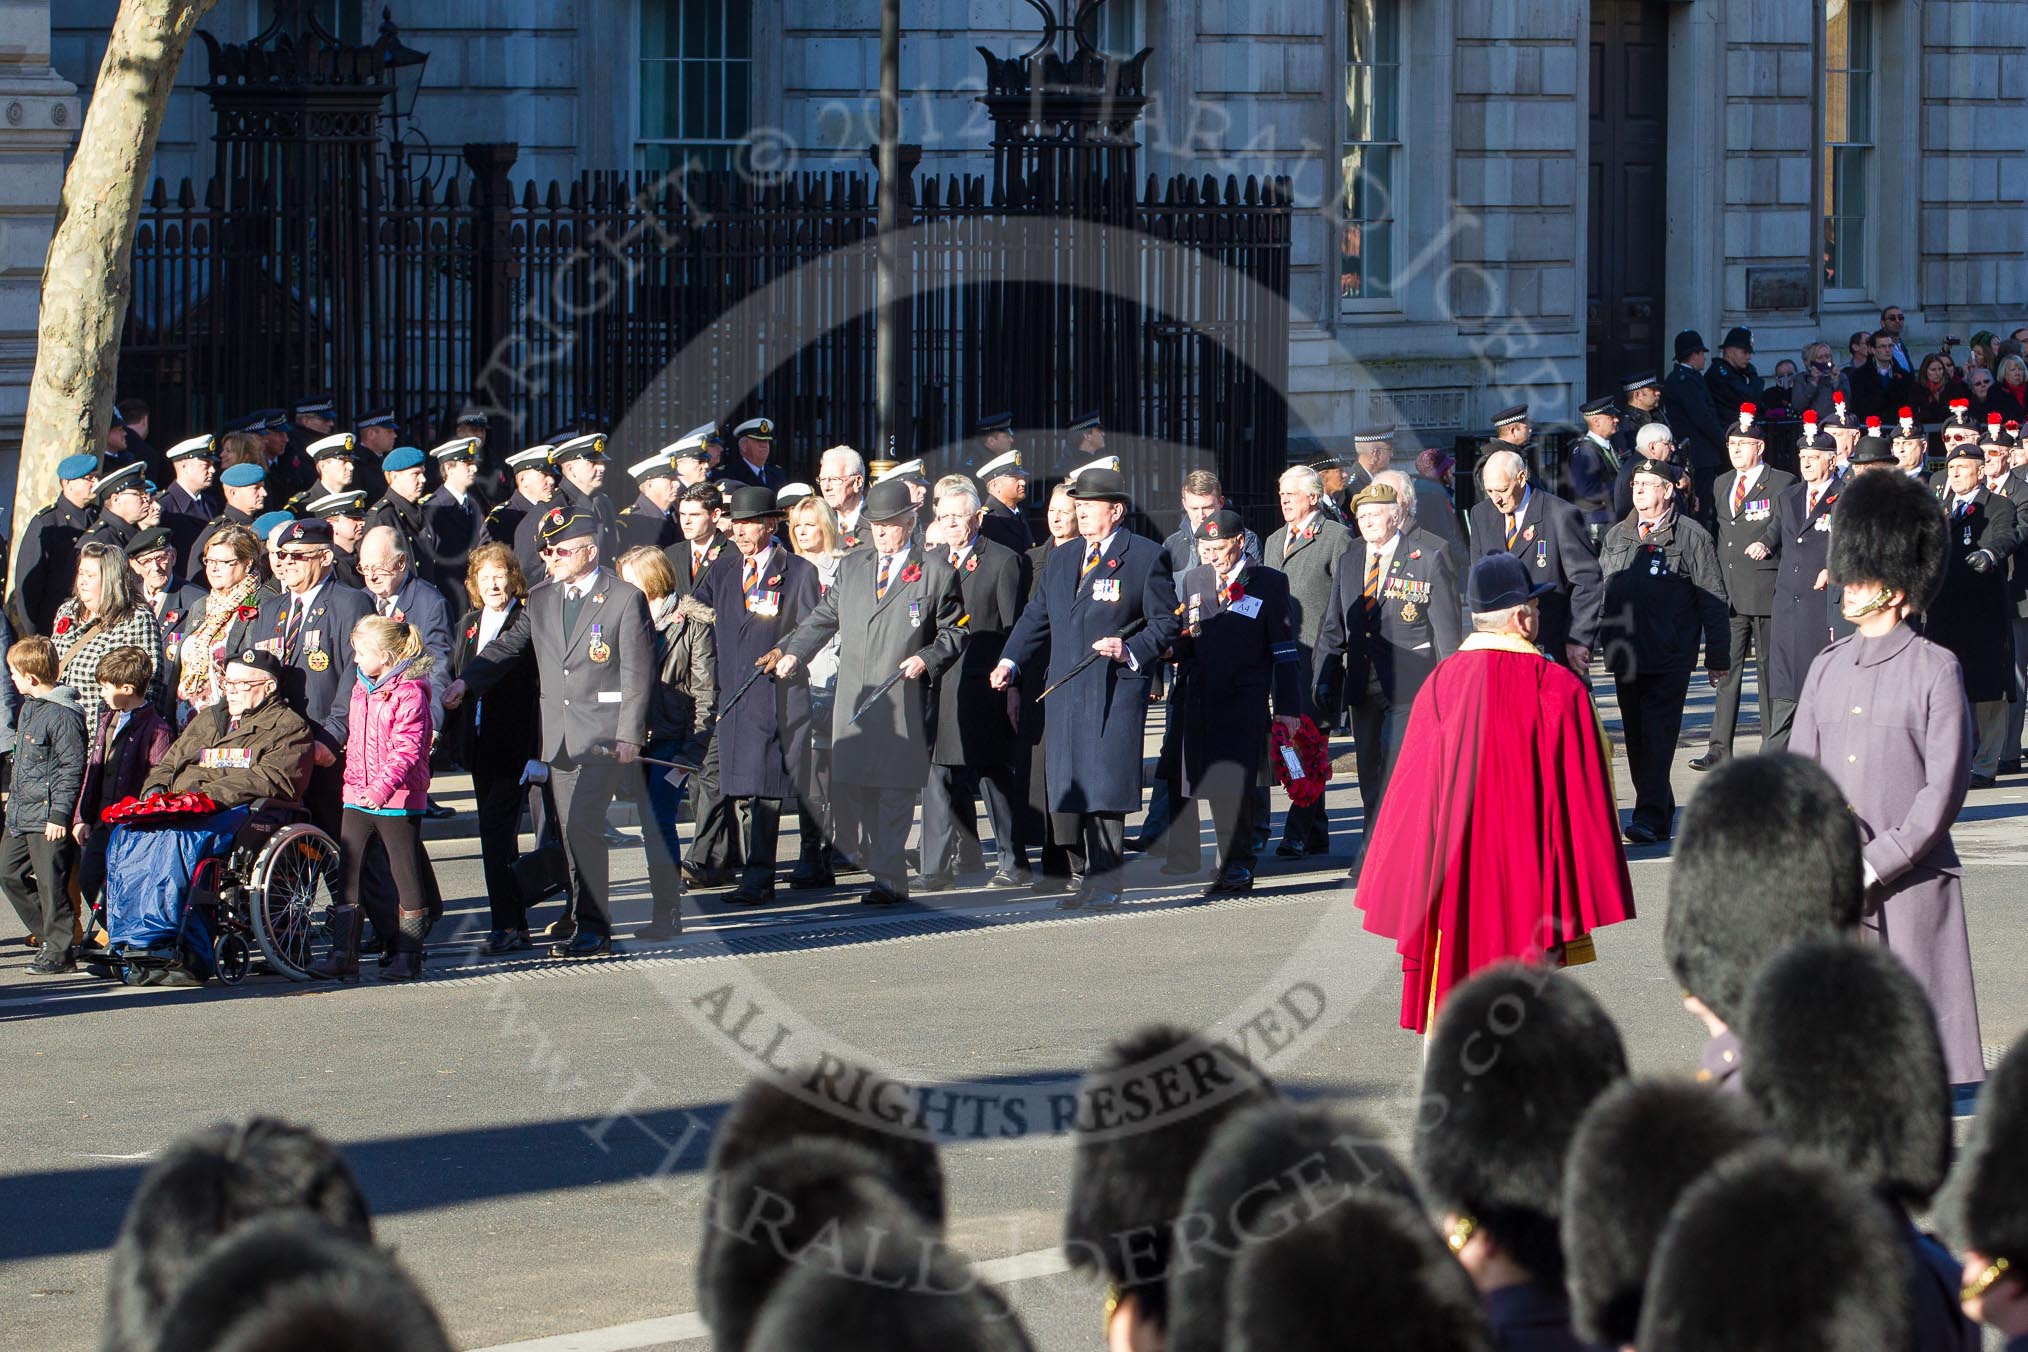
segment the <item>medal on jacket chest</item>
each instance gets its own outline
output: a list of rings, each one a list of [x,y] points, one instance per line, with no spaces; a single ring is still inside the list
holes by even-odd
[[[611,647],[602,639],[602,625],[594,624],[591,630],[587,654],[589,660],[595,663],[604,663],[611,658]]]
[[[321,649],[316,649],[309,652],[306,659],[308,667],[312,671],[321,673],[329,670],[331,663],[329,655]]]
[[[1419,618],[1419,612],[1415,602],[1409,601],[1402,604],[1400,612],[1401,620],[1408,623],[1413,623]]]

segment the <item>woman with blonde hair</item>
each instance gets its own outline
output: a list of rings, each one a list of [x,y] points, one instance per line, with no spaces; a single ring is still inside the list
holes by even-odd
[[[677,760],[701,766],[711,732],[716,701],[716,656],[711,609],[687,597],[677,596],[675,572],[661,549],[640,545],[621,554],[616,565],[621,578],[642,591],[648,602],[657,650],[656,674],[642,755],[653,760]],[[644,775],[644,798],[655,829],[642,831],[654,897],[651,923],[636,932],[636,938],[653,942],[672,938],[682,928],[676,905],[680,844],[675,823],[687,786],[670,783],[665,766],[637,765],[634,770]]]
[[[176,696],[191,714],[213,706],[223,698],[224,665],[229,658],[245,650],[244,630],[258,615],[261,586],[259,573],[260,545],[250,531],[236,524],[227,524],[210,533],[203,545],[200,560],[209,594],[201,613],[181,642],[181,676]]]
[[[800,860],[788,883],[799,890],[832,886],[835,880],[830,843],[834,836],[831,806],[831,712],[835,700],[839,644],[834,636],[804,668],[813,702],[807,744],[785,749],[801,793],[799,812]],[[787,513],[786,524],[793,549],[817,568],[820,596],[834,586],[840,563],[847,550],[834,512],[822,498],[815,497],[796,502]]]
[[[59,682],[73,687],[88,728],[94,727],[103,707],[96,674],[99,660],[118,647],[136,647],[151,657],[151,672],[143,698],[153,704],[159,691],[162,647],[161,629],[154,613],[134,595],[132,576],[124,552],[115,545],[93,541],[80,546],[72,596],[59,607],[50,632],[60,667]]]
[[[339,903],[331,912],[332,954],[313,968],[316,975],[344,980],[358,977],[361,899],[371,911],[375,930],[389,945],[391,960],[381,971],[383,981],[410,981],[421,977],[427,935],[443,907],[420,832],[430,784],[431,708],[430,660],[420,630],[410,623],[370,614],[356,622],[351,635],[357,678],[351,692],[344,772]],[[385,848],[397,893],[394,907],[379,889],[361,890],[363,855],[376,836]]]

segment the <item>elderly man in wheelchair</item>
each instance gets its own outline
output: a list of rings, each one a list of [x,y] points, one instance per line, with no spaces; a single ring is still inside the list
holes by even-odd
[[[106,808],[103,818],[113,826],[107,854],[106,949],[79,954],[80,965],[137,985],[199,985],[212,974],[233,985],[249,971],[256,944],[271,971],[302,981],[319,945],[327,944],[322,917],[336,873],[338,846],[308,822],[300,804],[314,763],[310,726],[280,698],[281,663],[268,652],[249,651],[227,661],[222,702],[196,714],[145,782],[140,798]]]

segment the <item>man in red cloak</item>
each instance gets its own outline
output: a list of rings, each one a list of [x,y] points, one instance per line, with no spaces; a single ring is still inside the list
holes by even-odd
[[[1632,888],[1621,840],[1604,733],[1585,685],[1565,667],[1545,659],[1535,646],[1540,592],[1514,555],[1496,552],[1475,562],[1466,589],[1473,630],[1455,654],[1439,663],[1414,700],[1405,736],[1355,898],[1368,930],[1394,940],[1404,968],[1401,1026],[1426,1033],[1445,995],[1474,972],[1510,956],[1565,965],[1590,960],[1593,930],[1634,916]]]

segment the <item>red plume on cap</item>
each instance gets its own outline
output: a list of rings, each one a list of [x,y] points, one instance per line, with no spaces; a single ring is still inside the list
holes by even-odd
[[[1954,409],[1965,408],[1969,408],[1970,404],[1970,400],[1966,398],[1960,398],[1949,401],[1949,407]]]
[[[1987,420],[1989,426],[1997,426],[2001,424],[2003,420],[2002,414],[1995,412],[1989,412]]]
[[[1802,417],[1803,422],[1808,426],[1813,426],[1817,424],[1819,420],[1817,412],[1813,409],[1808,409],[1803,412]]]
[[[1865,421],[1865,425],[1868,431],[1877,431],[1881,425],[1881,419],[1877,416],[1868,416]]]
[[[1913,418],[1913,411],[1911,407],[1907,406],[1903,406],[1898,409],[1897,417],[1905,421]]]
[[[1758,413],[1757,406],[1749,402],[1743,402],[1740,406],[1739,412],[1743,415],[1752,416]]]

